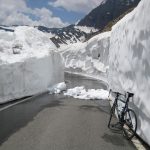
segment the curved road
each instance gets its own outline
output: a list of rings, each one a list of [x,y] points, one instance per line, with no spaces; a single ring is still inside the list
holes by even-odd
[[[99,100],[95,101],[85,100],[80,100],[63,96],[63,94],[57,95],[50,95],[46,93],[41,95],[4,110],[0,111],[0,150],[133,150],[136,148],[120,134],[114,133],[107,128],[107,124],[109,116],[109,111],[110,107],[107,100]],[[78,86],[85,85],[86,88],[101,88],[106,89],[106,86],[101,82],[94,80],[78,76],[66,74],[66,80],[68,87],[73,87]]]

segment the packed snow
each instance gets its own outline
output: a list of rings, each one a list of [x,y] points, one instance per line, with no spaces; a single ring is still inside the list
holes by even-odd
[[[82,87],[77,87],[70,89],[67,90],[64,94],[64,95],[69,96],[71,96],[78,99],[87,99],[85,100],[89,99],[93,100],[98,99],[106,99],[108,98],[108,94],[109,92],[105,90],[101,89],[96,89],[98,90],[92,89],[90,89],[86,90],[84,86],[80,86]]]
[[[0,29],[0,103],[1,103],[22,97],[36,94],[42,92],[47,91],[48,87],[52,86],[56,84],[64,81],[64,69],[62,59],[59,53],[55,51],[56,49],[55,45],[51,42],[48,36],[32,27],[22,26],[20,27],[16,27],[13,32],[5,31]]]
[[[66,86],[65,82],[60,82],[62,83],[59,83],[53,86],[48,89],[50,94],[60,94],[61,92],[66,90]]]
[[[61,49],[60,49],[65,62],[65,70],[73,73],[77,73],[84,74],[100,78],[103,76],[105,78],[107,74],[107,70],[109,69],[108,62],[109,46],[110,32],[106,32],[102,34],[100,34],[92,38],[88,41],[84,43],[80,42],[68,45],[69,46],[61,47]]]
[[[0,25],[0,29],[1,28],[8,30],[8,29],[11,30],[15,30],[16,27],[14,26],[4,26]]]
[[[142,0],[136,8],[131,13],[127,15],[113,27],[111,36],[110,41],[109,64],[109,79],[110,87],[115,90],[120,92],[125,91],[130,91],[135,94],[134,99],[130,106],[135,110],[138,120],[138,128],[137,132],[139,136],[149,144],[150,144],[150,117],[150,91],[149,93],[150,87],[150,16],[149,18],[150,10],[150,1]]]
[[[14,32],[10,32],[2,30],[0,30],[0,62],[7,63],[13,63],[18,61],[22,61],[24,59],[34,56],[38,57],[42,57],[46,55],[49,55],[49,52],[56,49],[55,45],[51,42],[48,36],[42,32],[32,27],[23,26],[19,26],[14,29]]]

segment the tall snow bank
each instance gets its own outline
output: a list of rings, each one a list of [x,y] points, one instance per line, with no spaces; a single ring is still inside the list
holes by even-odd
[[[15,62],[20,61],[29,57],[35,56],[38,57],[42,57],[47,54],[50,52],[48,51],[54,50],[56,49],[55,45],[51,42],[48,36],[42,32],[32,27],[22,26],[14,28],[14,32],[10,32],[2,30],[0,30],[0,60],[4,62],[2,63],[11,63]],[[9,56],[9,60],[8,58]]]
[[[22,97],[35,94],[41,92],[46,91],[49,87],[54,85],[63,81],[64,73],[62,60],[60,54],[55,51],[56,47],[54,45],[45,34],[32,27],[17,27],[14,32],[0,31],[0,103],[1,103]]]
[[[142,0],[139,4],[137,8],[132,12],[126,16],[118,23],[114,26],[112,32],[110,40],[109,64],[109,80],[111,88],[112,88],[118,91],[125,91],[123,90],[134,92],[135,94],[134,100],[131,106],[132,106],[135,111],[138,118],[138,130],[137,132],[149,145],[150,143],[150,91],[149,93],[150,87],[150,16],[149,18],[150,10],[150,1]]]
[[[110,32],[106,32],[98,35],[94,37],[88,41],[84,43],[79,42],[74,44],[69,45],[61,48],[62,52],[62,56],[64,57],[65,63],[65,67],[67,71],[76,72],[76,73],[80,73],[92,76],[97,77],[105,76],[108,69],[108,62],[109,46]]]

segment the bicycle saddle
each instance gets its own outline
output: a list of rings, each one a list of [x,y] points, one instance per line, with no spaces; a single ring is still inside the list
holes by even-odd
[[[127,91],[128,97],[133,97],[134,95],[134,93],[128,92]]]

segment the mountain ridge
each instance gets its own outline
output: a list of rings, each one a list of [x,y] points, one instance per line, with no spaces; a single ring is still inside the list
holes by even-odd
[[[122,14],[128,10],[137,6],[137,4],[141,1],[139,0],[106,0],[105,3],[101,3],[99,6],[94,9],[82,19],[81,19],[77,25],[81,26],[85,26],[85,25],[89,27],[93,27],[99,29],[99,30],[103,30],[106,25],[111,21],[117,18]]]

